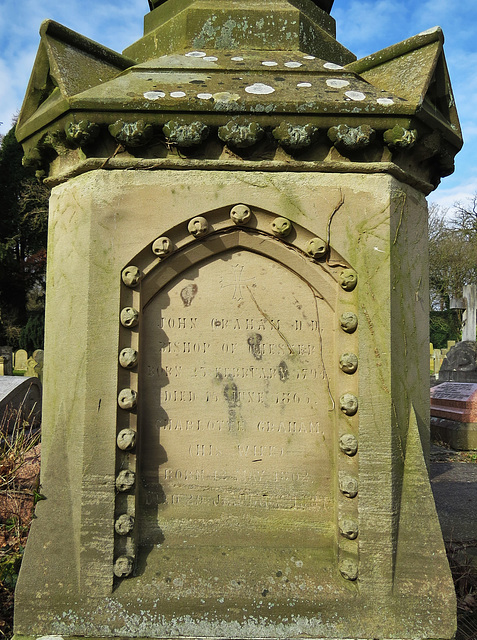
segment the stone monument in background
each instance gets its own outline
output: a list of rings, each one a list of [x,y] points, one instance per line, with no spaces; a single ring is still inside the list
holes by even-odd
[[[49,20],[41,26],[41,43],[17,129],[26,159],[53,188],[50,206],[41,483],[47,499],[38,505],[16,591],[16,637],[47,635],[99,637],[342,638],[451,638],[455,630],[455,596],[426,469],[429,446],[427,231],[426,195],[450,172],[462,141],[444,57],[442,32],[436,28],[360,60],[336,41],[330,3],[307,0],[239,0],[212,5],[205,0],[151,2],[143,37],[120,55]],[[64,362],[75,363],[65,386]]]

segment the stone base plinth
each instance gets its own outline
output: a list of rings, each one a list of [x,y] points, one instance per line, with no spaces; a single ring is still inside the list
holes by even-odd
[[[477,422],[459,422],[443,418],[431,417],[431,439],[442,442],[456,450],[467,451],[472,451],[477,450]]]

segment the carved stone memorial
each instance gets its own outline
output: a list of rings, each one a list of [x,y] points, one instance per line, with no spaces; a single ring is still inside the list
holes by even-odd
[[[17,130],[28,163],[53,187],[50,205],[42,460],[42,501],[38,506],[16,590],[16,638],[44,635],[163,638],[313,638],[450,639],[455,631],[455,598],[426,468],[429,445],[427,235],[426,195],[453,169],[453,159],[462,142],[445,63],[442,32],[436,28],[359,61],[336,40],[330,1],[294,0],[226,2],[151,0],[143,38],[119,55],[49,20],[41,26],[42,40]],[[65,388],[62,362],[76,363]]]

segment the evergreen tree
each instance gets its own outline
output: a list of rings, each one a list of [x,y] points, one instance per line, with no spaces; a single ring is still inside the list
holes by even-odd
[[[36,316],[33,347],[38,348],[42,346],[38,321],[43,316],[42,303],[44,297],[46,254],[47,216],[49,191],[45,186],[37,181],[32,170],[22,166],[23,151],[15,137],[14,126],[3,138],[0,149],[0,342],[16,348],[20,345],[21,335],[28,323],[30,316]]]

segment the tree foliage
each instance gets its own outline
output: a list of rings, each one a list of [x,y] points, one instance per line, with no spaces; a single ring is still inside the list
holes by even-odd
[[[47,216],[49,191],[45,186],[37,181],[32,171],[22,166],[23,152],[15,137],[14,126],[3,138],[0,149],[0,343],[8,344],[15,348],[26,340],[21,338],[31,316],[36,316],[33,346],[37,348],[43,346],[39,336],[38,317],[42,317],[42,309],[44,296],[46,257]]]
[[[457,203],[451,210],[443,209],[435,205],[431,205],[429,213],[429,251],[431,307],[437,310],[449,309],[449,297],[462,297],[463,285],[477,283],[477,193],[468,203]]]
[[[461,340],[462,311],[458,309],[450,309],[450,298],[462,298],[464,285],[477,283],[477,194],[466,203],[458,203],[450,210],[434,205],[429,206],[429,276],[431,309],[430,322],[430,337],[434,347],[441,348],[446,346],[448,340]]]

